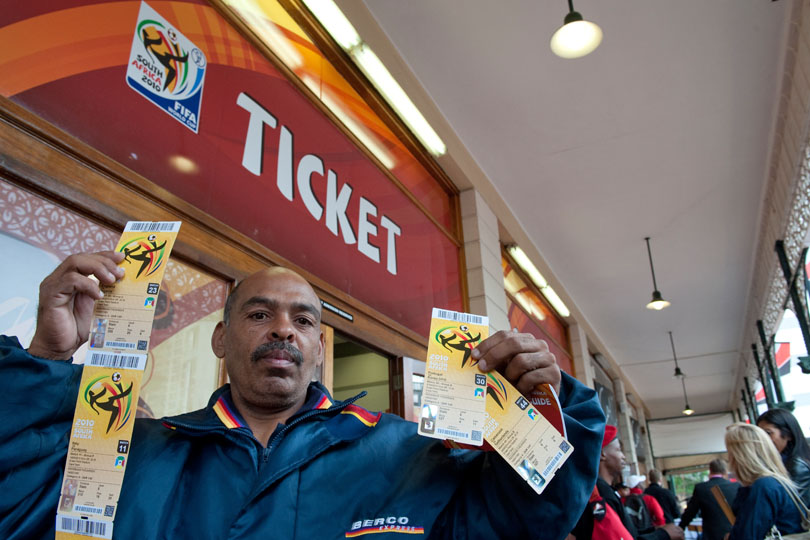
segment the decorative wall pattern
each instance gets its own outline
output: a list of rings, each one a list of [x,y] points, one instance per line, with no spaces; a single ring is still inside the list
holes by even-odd
[[[62,259],[74,253],[115,249],[119,234],[94,223],[78,215],[8,183],[0,182],[0,231],[18,238],[40,249],[56,254]]]
[[[172,258],[168,264],[161,285],[150,342],[149,357],[138,406],[138,416],[160,416],[177,413],[204,406],[210,394],[218,383],[219,362],[210,349],[211,332],[221,316],[229,284]],[[0,179],[0,238],[4,235],[21,241],[9,245],[8,260],[26,256],[30,258],[40,253],[49,254],[34,271],[29,260],[17,265],[23,272],[18,284],[7,284],[0,292],[0,328],[0,332],[18,336],[26,346],[35,328],[38,283],[61,261],[71,254],[115,249],[120,233],[94,223],[80,215]],[[77,362],[85,355],[81,348],[76,354]],[[28,251],[25,245],[35,248]]]
[[[758,244],[755,252],[756,260],[742,341],[740,346],[743,368],[739,372],[736,390],[731,398],[733,409],[738,407],[743,375],[758,381],[758,376],[751,352],[751,343],[761,345],[755,321],[762,319],[767,336],[775,333],[788,293],[786,283],[774,249],[776,240],[783,239],[790,267],[795,270],[801,252],[807,241],[810,224],[810,18],[810,0],[801,0],[793,6],[780,102],[767,189],[763,206]]]

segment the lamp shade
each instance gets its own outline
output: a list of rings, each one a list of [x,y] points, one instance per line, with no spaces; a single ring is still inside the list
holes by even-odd
[[[571,11],[565,18],[564,24],[553,35],[550,42],[551,49],[557,56],[568,59],[582,57],[594,51],[602,41],[603,35],[601,28],[594,23],[583,20],[582,16],[576,11]]]
[[[685,408],[682,412],[684,415],[689,416],[693,414],[694,412],[694,410],[690,408],[690,407],[687,402],[687,404],[685,404]]]
[[[671,305],[671,303],[663,298],[661,294],[658,290],[654,290],[652,300],[646,305],[647,309],[650,309],[659,311]]]

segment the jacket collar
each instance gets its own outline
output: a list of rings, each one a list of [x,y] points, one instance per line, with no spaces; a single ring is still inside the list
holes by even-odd
[[[230,385],[226,385],[212,395],[208,405],[213,411],[225,427],[232,429],[243,427],[248,428],[247,422],[243,418],[234,404],[230,389]],[[314,382],[308,387],[304,405],[287,421],[289,422],[302,413],[315,409],[327,410],[334,404],[326,389],[320,383]]]
[[[226,384],[213,393],[206,408],[162,419],[163,425],[171,429],[178,429],[193,434],[221,431],[225,432],[236,429],[250,430],[233,403],[231,395],[230,384]],[[352,398],[344,401],[334,401],[327,390],[318,382],[311,382],[307,390],[307,395],[303,406],[287,420],[286,425],[294,423],[301,417],[324,420],[333,418],[340,414],[354,418],[354,420],[367,428],[375,427],[382,413],[372,413],[352,403],[367,393],[363,392]],[[311,415],[311,411],[321,411]],[[346,422],[340,422],[341,426]]]

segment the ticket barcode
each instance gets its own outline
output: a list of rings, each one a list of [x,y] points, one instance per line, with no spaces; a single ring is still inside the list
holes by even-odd
[[[470,435],[467,433],[449,429],[441,428],[437,428],[437,433],[444,435],[453,437],[466,439],[470,439]]]
[[[103,513],[103,510],[100,508],[90,506],[78,505],[74,505],[74,511],[77,512],[93,514],[97,514],[99,515]]]
[[[86,363],[91,366],[108,367],[127,369],[131,369],[144,370],[146,363],[147,355],[139,354],[122,354],[108,353],[92,351]]]
[[[178,232],[181,222],[128,222],[123,232],[131,231],[136,232]]]
[[[482,432],[479,430],[472,430],[471,433],[471,440],[477,442],[482,440]]]
[[[104,347],[111,348],[128,349],[132,349],[136,348],[136,344],[127,342],[119,341],[108,341],[104,343]]]
[[[433,317],[458,322],[482,325],[487,324],[487,317],[464,313],[457,312],[449,310],[445,310],[434,308]]]
[[[90,519],[70,517],[57,514],[56,526],[56,530],[60,532],[74,533],[99,538],[112,539],[112,523]]]
[[[548,477],[549,474],[553,471],[555,467],[563,456],[563,453],[557,453],[555,457],[551,461],[544,470],[542,474],[544,477]]]

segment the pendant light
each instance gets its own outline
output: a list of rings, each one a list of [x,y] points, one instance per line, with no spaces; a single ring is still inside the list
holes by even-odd
[[[564,24],[553,34],[550,44],[551,49],[557,56],[568,59],[582,57],[594,51],[602,41],[603,34],[601,28],[593,22],[585,21],[580,13],[574,11],[573,0],[568,0],[569,12],[564,19]]]
[[[685,377],[681,377],[682,384],[685,404],[684,408],[682,412],[684,415],[688,416],[692,415],[695,411],[689,406],[688,401],[687,395],[685,387]]]
[[[686,375],[680,369],[675,351],[674,343],[671,330],[669,334],[675,365],[674,377],[679,377],[683,378]]]
[[[645,306],[649,309],[659,311],[671,305],[671,303],[663,298],[657,287],[652,257],[650,247],[650,237],[645,237],[650,265],[654,289],[652,296],[652,300]]]
[[[675,350],[673,337],[671,331],[668,331],[675,364],[675,368],[674,377],[680,377],[682,384],[684,399],[685,404],[682,413],[687,416],[693,415],[694,411],[690,406],[689,407],[687,393],[685,387],[685,374],[681,370],[678,365],[677,356]]]

